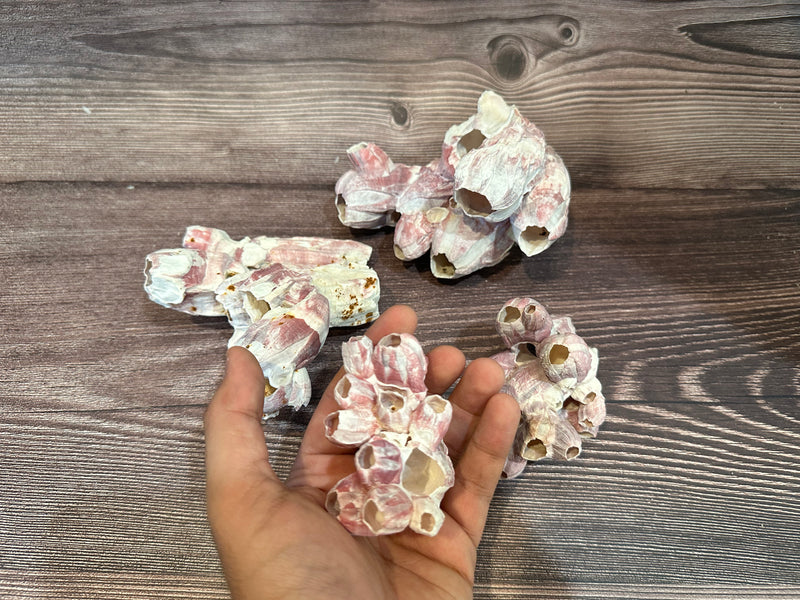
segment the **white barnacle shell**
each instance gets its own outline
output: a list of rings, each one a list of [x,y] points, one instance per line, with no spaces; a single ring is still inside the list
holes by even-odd
[[[374,372],[374,368],[372,362],[372,353],[373,345],[371,340],[366,336],[354,336],[342,344],[342,351],[343,365],[347,373],[355,376],[360,379],[364,380],[370,377]]]
[[[148,254],[145,260],[145,281],[144,288],[150,300],[162,306],[190,314],[205,316],[217,316],[224,315],[224,308],[217,302],[214,291],[220,278],[209,272],[204,254],[193,249],[179,248],[177,249],[161,250]]]
[[[543,177],[523,199],[520,207],[510,218],[514,238],[520,248],[526,256],[532,256],[545,250],[565,232],[567,226],[569,201],[571,189],[568,171],[562,160],[551,147],[547,146]]]
[[[456,165],[454,176],[454,200],[469,216],[482,217],[494,223],[510,218],[522,203],[523,197],[531,191],[542,176],[545,162],[545,141],[542,132],[527,120],[514,108],[507,124],[493,136],[487,138],[477,147],[467,152]]]
[[[537,348],[537,353],[540,358],[542,367],[550,380],[564,388],[572,388],[587,379],[597,367],[596,355],[581,337],[573,333],[551,335],[543,341]]]
[[[549,379],[539,361],[534,360],[516,367],[508,374],[502,390],[516,399],[524,416],[529,413],[529,406],[537,406],[540,402],[555,410],[560,409],[568,393]]]
[[[394,252],[396,257],[404,261],[413,260],[422,256],[430,249],[435,231],[448,215],[448,209],[442,205],[425,210],[403,214],[396,223],[394,235]]]
[[[605,421],[606,413],[605,396],[599,391],[592,395],[590,400],[583,402],[576,401],[571,398],[564,403],[564,416],[581,436],[588,437],[596,437],[600,426]]]
[[[395,333],[384,336],[375,344],[372,354],[372,360],[375,377],[383,384],[394,385],[408,388],[413,392],[422,392],[426,391],[425,379],[428,361],[420,344],[413,335],[404,333]]]
[[[514,243],[510,235],[510,227],[507,221],[493,223],[484,219],[472,218],[457,208],[449,208],[447,217],[441,221],[440,227],[435,230],[431,243],[430,258],[431,272],[438,278],[449,279],[461,277],[483,268],[497,264],[507,255]]]
[[[379,314],[380,283],[376,272],[365,265],[352,265],[330,264],[316,267],[310,270],[311,280],[317,289],[328,299],[330,308],[330,323],[331,327],[360,325],[374,320]]]
[[[544,306],[532,298],[513,298],[505,303],[498,313],[495,322],[497,332],[507,347],[511,347],[522,342],[538,343],[550,335],[552,327],[552,319]]]

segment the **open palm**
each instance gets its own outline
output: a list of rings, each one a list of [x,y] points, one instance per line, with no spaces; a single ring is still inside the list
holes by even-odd
[[[350,600],[471,598],[476,555],[488,510],[520,417],[516,401],[498,392],[503,382],[503,370],[489,358],[475,360],[464,370],[465,356],[455,348],[442,345],[430,351],[426,384],[431,393],[443,393],[460,377],[449,399],[453,404],[453,419],[445,440],[455,465],[456,482],[441,502],[447,519],[436,537],[426,537],[407,530],[398,534],[374,537],[353,537],[324,507],[326,492],[354,469],[354,449],[335,446],[324,435],[323,419],[337,408],[332,389],[342,374],[341,370],[325,391],[307,429],[289,478],[283,484],[271,469],[260,420],[264,381],[259,364],[249,352],[240,348],[229,349],[226,376],[205,413],[208,516],[232,596],[237,599],[346,598]],[[414,333],[417,315],[407,306],[394,306],[385,312],[366,332],[373,342],[390,333]]]

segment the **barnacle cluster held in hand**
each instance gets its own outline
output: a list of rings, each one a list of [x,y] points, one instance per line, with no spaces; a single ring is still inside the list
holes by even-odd
[[[263,236],[235,241],[223,230],[190,225],[186,230],[181,248],[159,250],[146,256],[144,288],[149,298],[160,305],[191,314],[207,316],[226,316],[235,330],[227,345],[247,347],[258,359],[266,380],[264,407],[264,418],[274,416],[284,404],[297,408],[307,405],[311,396],[310,378],[305,366],[318,354],[331,326],[356,326],[377,318],[380,289],[377,273],[366,265],[372,251],[371,247],[358,242],[311,237],[276,238]]]
[[[526,256],[531,256],[545,250],[566,231],[570,188],[569,176],[563,161],[546,142],[540,130],[494,92],[486,91],[480,96],[476,114],[446,132],[440,158],[424,166],[410,166],[393,163],[383,150],[372,143],[359,143],[347,150],[354,168],[341,176],[335,187],[338,216],[343,224],[356,228],[395,227],[394,241],[395,255],[402,260],[413,260],[430,251],[430,269],[437,278],[457,278],[500,262],[516,243]]]
[[[328,416],[325,422],[325,433],[328,439],[339,445],[358,448],[355,457],[355,472],[339,481],[328,493],[326,507],[352,534],[369,536],[396,533],[408,528],[431,537],[438,532],[444,520],[444,514],[440,507],[441,499],[454,482],[454,469],[443,440],[452,416],[452,406],[442,396],[428,393],[425,383],[427,359],[417,339],[412,334],[389,334],[374,344],[366,336],[354,337],[342,345],[345,374],[335,387],[335,397],[340,409]]]
[[[514,298],[505,303],[496,317],[496,328],[507,349],[493,356],[507,374],[503,391],[517,399],[521,409],[522,418],[513,447],[504,467],[504,478],[514,478],[523,471],[527,461],[537,460],[547,457],[569,460],[578,456],[581,450],[582,437],[595,437],[606,415],[605,400],[597,373],[599,358],[597,349],[591,347],[578,335],[570,317],[553,318],[542,304],[531,298]]]

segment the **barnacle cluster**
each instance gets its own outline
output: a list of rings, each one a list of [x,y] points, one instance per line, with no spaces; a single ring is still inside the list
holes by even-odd
[[[417,259],[430,250],[430,269],[437,278],[457,278],[500,262],[516,243],[526,256],[531,256],[545,250],[566,231],[570,188],[569,176],[563,161],[546,142],[542,132],[494,92],[486,91],[479,98],[476,114],[446,132],[440,157],[424,166],[411,166],[394,163],[376,144],[361,142],[347,151],[354,168],[341,175],[335,187],[338,216],[343,224],[356,228],[377,228],[394,225],[394,247],[396,256],[403,261]]]
[[[386,336],[374,344],[365,336],[353,337],[342,345],[345,374],[335,387],[335,398],[340,408],[325,419],[325,436],[337,445],[358,448],[355,454],[355,472],[339,481],[328,493],[325,506],[352,534],[368,536],[396,533],[408,528],[431,537],[438,532],[444,520],[444,514],[440,507],[441,499],[454,482],[454,469],[443,440],[452,416],[452,406],[443,396],[428,393],[425,383],[428,360],[414,335],[394,333]]]
[[[380,289],[377,273],[367,265],[372,249],[360,242],[311,237],[259,237],[234,240],[223,230],[192,225],[186,229],[181,248],[160,250],[146,255],[144,288],[149,298],[160,305],[191,314],[206,316],[226,316],[234,331],[227,345],[247,347],[258,359],[266,380],[264,407],[264,418],[274,416],[284,404],[297,408],[307,405],[311,396],[311,385],[306,366],[318,354],[331,326],[356,326],[377,318]]]
[[[568,460],[579,456],[583,437],[595,437],[606,416],[605,399],[597,375],[599,356],[596,348],[592,348],[578,335],[570,317],[552,318],[544,306],[532,298],[514,298],[505,303],[496,316],[496,329],[507,349],[492,356],[501,366],[507,375],[503,391],[514,397],[520,405],[522,417],[515,441],[505,465],[503,475],[507,478],[517,477],[523,470],[527,462],[548,457]]]

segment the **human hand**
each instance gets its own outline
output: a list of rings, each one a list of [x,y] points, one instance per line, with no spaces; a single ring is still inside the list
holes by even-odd
[[[426,383],[430,392],[442,394],[461,376],[449,399],[453,405],[453,418],[445,440],[455,467],[455,485],[446,493],[441,506],[447,516],[437,536],[429,537],[406,530],[398,534],[373,537],[354,537],[324,508],[326,493],[343,477],[354,472],[353,449],[336,446],[324,436],[323,419],[338,408],[332,390],[344,371],[340,370],[322,396],[308,426],[289,477],[283,484],[271,469],[261,423],[264,381],[258,362],[246,349],[230,348],[225,377],[209,405],[205,419],[208,518],[227,581],[234,599],[341,599],[354,600],[471,598],[477,552],[492,497],[519,422],[519,409],[515,399],[499,392],[504,380],[503,370],[490,358],[474,359],[465,370],[465,355],[452,346],[440,346],[430,351]],[[417,315],[408,307],[399,305],[386,310],[365,333],[373,342],[390,333],[414,333]]]

